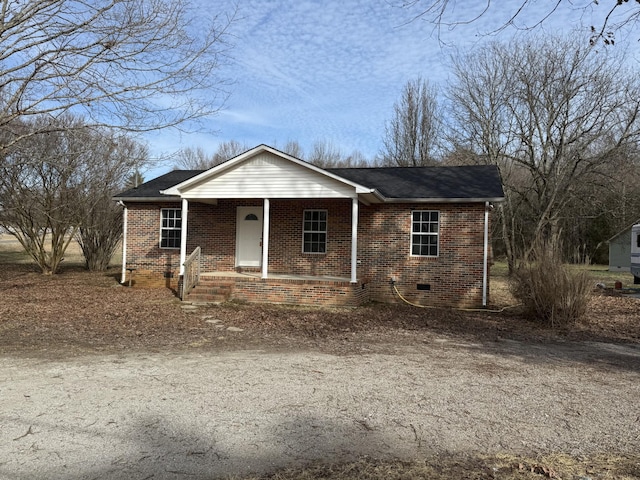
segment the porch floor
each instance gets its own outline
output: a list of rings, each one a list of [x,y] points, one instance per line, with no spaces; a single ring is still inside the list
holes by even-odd
[[[350,277],[328,276],[297,275],[295,274],[285,274],[269,273],[266,280],[281,280],[313,282],[339,282],[350,283]],[[261,272],[213,271],[215,272],[204,272],[199,276],[212,279],[219,278],[244,279],[249,280],[251,279],[261,280]]]

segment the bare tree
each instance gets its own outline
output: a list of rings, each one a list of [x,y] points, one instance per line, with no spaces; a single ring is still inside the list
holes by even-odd
[[[305,155],[301,145],[296,141],[288,141],[282,151],[287,154],[324,168],[355,166],[362,166],[368,164],[361,152],[355,151],[348,155],[344,155],[339,148],[327,141],[316,141],[309,157]],[[194,170],[204,170],[224,162],[241,154],[248,150],[247,146],[235,140],[231,140],[220,144],[214,154],[208,154],[200,147],[182,149],[179,153],[178,167]]]
[[[221,143],[213,154],[207,154],[202,147],[189,147],[181,150],[178,155],[178,167],[193,170],[205,170],[224,162],[248,150],[246,145],[234,140],[230,140]]]
[[[75,237],[82,250],[87,269],[94,271],[106,270],[121,239],[123,230],[122,217],[122,208],[112,201],[112,196],[125,185],[125,181],[132,180],[143,183],[138,167],[147,163],[148,157],[147,148],[127,136],[106,130],[85,130],[85,163],[82,168],[87,171],[86,182],[76,205],[80,221]]]
[[[329,141],[318,141],[314,142],[311,154],[304,160],[322,168],[334,168],[357,167],[362,167],[371,166],[363,154],[356,149],[350,154],[346,154],[338,147]]]
[[[290,155],[299,159],[305,158],[304,150],[300,144],[300,143],[294,140],[289,140],[285,145],[282,150],[284,152]]]
[[[338,166],[343,160],[343,155],[338,147],[327,141],[314,141],[312,152],[306,159],[306,161],[322,168],[329,168]]]
[[[431,165],[435,163],[435,152],[440,129],[440,122],[435,89],[422,79],[418,79],[406,82],[400,99],[394,106],[393,118],[387,124],[381,155],[383,163],[387,165],[406,166],[420,166]]]
[[[180,150],[178,153],[178,158],[177,167],[192,170],[205,170],[213,166],[213,156],[208,154],[202,147],[188,147]]]
[[[568,0],[554,0],[547,5],[539,15],[532,17],[527,7],[535,3],[535,0],[522,0],[514,8],[506,20],[494,30],[485,32],[489,36],[510,27],[522,30],[531,30],[537,28],[556,13],[562,4],[570,4],[575,11],[576,18],[580,15],[580,10],[584,11],[594,8],[600,8],[604,10],[603,14],[604,19],[600,25],[590,25],[591,36],[589,44],[594,45],[601,41],[606,45],[614,45],[616,32],[627,26],[635,26],[640,18],[640,0],[614,0],[610,2],[602,2],[595,0],[587,0],[575,2]],[[472,24],[486,15],[491,15],[499,3],[486,0],[477,3],[463,13],[455,12],[455,3],[450,0],[411,0],[402,2],[400,6],[411,11],[414,19],[422,19],[434,25],[439,32],[442,27],[451,29],[457,26]]]
[[[226,97],[223,81],[218,74],[228,46],[226,40],[233,17],[220,14],[209,18],[205,15],[196,16],[186,0],[43,0],[34,2],[15,0],[0,0],[0,63],[2,70],[0,81],[0,127],[15,131],[0,146],[0,150],[8,148],[23,137],[57,129],[55,118],[68,112],[83,116],[85,124],[114,127],[134,133],[181,125],[216,112]],[[30,122],[31,128],[25,130],[15,121],[37,118],[38,122]],[[51,122],[42,121],[45,115]]]
[[[528,251],[537,239],[546,238],[557,244],[564,225],[564,210],[574,202],[589,201],[584,192],[593,192],[610,171],[609,165],[613,158],[621,158],[617,153],[634,145],[640,138],[640,84],[633,72],[624,71],[621,58],[596,53],[579,41],[548,37],[507,44],[493,43],[480,52],[455,58],[452,65],[457,79],[449,92],[455,143],[473,152],[480,161],[496,164],[500,167],[505,187],[506,200],[502,209],[503,235],[511,268],[517,258]]]
[[[358,150],[353,150],[350,154],[343,158],[341,166],[345,167],[356,168],[364,168],[371,167],[375,166],[373,161],[370,161],[363,153]]]
[[[229,140],[221,143],[218,147],[213,155],[213,164],[216,165],[222,163],[239,155],[249,150],[249,147],[244,143],[239,142],[235,140]]]
[[[0,166],[0,224],[15,237],[45,274],[56,273],[71,241],[78,235],[89,267],[93,265],[91,254],[97,250],[90,250],[88,236],[110,221],[105,217],[105,199],[114,207],[110,199],[117,184],[122,184],[123,179],[145,160],[144,150],[126,138],[105,130],[84,127],[81,119],[65,116],[55,121],[55,128],[46,133],[30,133],[42,131],[42,123],[51,126],[51,120],[45,117],[33,118],[28,122],[12,125],[11,132],[2,131],[2,139],[9,139],[19,130],[23,136],[22,141],[4,149]],[[106,237],[102,237],[97,248],[109,248],[101,243]],[[117,242],[119,235],[117,231],[113,241]]]

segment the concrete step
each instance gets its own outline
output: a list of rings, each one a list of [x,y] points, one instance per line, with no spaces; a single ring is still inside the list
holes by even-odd
[[[195,286],[187,296],[185,300],[191,302],[216,303],[221,303],[230,299],[233,288],[233,283],[223,282],[217,282],[211,279],[202,280],[202,277],[199,284]]]
[[[232,293],[232,288],[228,287],[223,287],[210,285],[204,286],[206,285],[198,285],[192,289],[191,293],[196,292],[202,294],[209,294],[216,295],[214,294],[224,295],[228,295]]]
[[[226,286],[233,287],[234,283],[227,280],[228,281],[217,279],[215,278],[217,277],[211,277],[201,276],[199,281],[199,285],[209,285]]]
[[[194,303],[216,303],[214,304],[222,303],[229,300],[229,296],[222,295],[206,294],[194,293],[192,290],[187,296],[186,301]]]

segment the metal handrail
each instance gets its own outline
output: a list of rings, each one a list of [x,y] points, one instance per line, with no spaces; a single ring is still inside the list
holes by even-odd
[[[186,259],[184,263],[184,273],[181,300],[184,300],[188,294],[199,282],[201,271],[200,267],[201,247],[197,246],[194,250]]]

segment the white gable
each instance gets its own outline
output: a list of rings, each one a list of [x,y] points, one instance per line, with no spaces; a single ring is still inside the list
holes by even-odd
[[[358,186],[338,178],[317,168],[279,155],[269,149],[261,149],[257,153],[237,162],[231,161],[229,165],[223,164],[166,191],[164,193],[178,194],[184,198],[191,199],[252,198],[353,198],[357,196]]]

